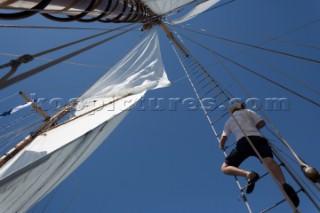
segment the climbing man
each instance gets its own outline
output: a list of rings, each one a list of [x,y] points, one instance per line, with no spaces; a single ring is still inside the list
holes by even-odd
[[[267,139],[263,137],[259,130],[266,125],[265,121],[257,114],[251,110],[245,108],[245,103],[236,102],[228,109],[232,115],[225,124],[223,132],[219,142],[220,148],[223,149],[226,142],[231,134],[235,136],[237,141],[236,146],[225,159],[225,161],[222,165],[221,170],[225,175],[240,176],[247,178],[248,185],[247,183],[246,193],[248,194],[252,192],[255,186],[255,182],[259,179],[259,175],[253,171],[248,171],[238,168],[241,163],[250,156],[258,157],[256,153],[248,141],[247,136],[260,155],[264,164],[268,167],[283,189],[296,207],[299,205],[299,199],[294,189],[290,185],[286,183],[284,176],[278,164],[274,161],[272,152]]]

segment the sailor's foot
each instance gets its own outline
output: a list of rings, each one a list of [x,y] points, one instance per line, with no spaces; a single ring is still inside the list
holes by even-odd
[[[255,172],[253,171],[248,175],[248,179],[246,193],[248,194],[252,193],[252,190],[253,192],[255,186],[255,182],[259,179],[259,175]]]
[[[285,183],[283,184],[283,188],[286,193],[291,200],[292,202],[295,206],[296,207],[298,207],[299,203],[300,203],[299,198],[297,195],[297,193],[295,191],[289,184]]]

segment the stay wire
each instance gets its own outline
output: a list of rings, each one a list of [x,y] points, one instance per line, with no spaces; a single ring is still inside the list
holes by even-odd
[[[68,59],[87,51],[93,48],[113,39],[126,33],[135,28],[136,27],[132,27],[127,30],[107,38],[99,41],[95,43],[84,47],[73,52],[48,63],[42,65],[30,70],[9,79],[5,78],[1,83],[0,81],[0,89],[6,88],[7,87],[22,80],[32,76],[33,75],[43,71],[44,70],[50,67],[60,63]],[[49,50],[33,55],[35,56],[39,56],[43,54],[48,52]],[[50,51],[54,49],[58,51],[58,48],[54,48],[50,50]]]
[[[218,55],[225,60],[230,62],[255,75],[277,86],[309,102],[319,107],[320,107],[320,103],[317,102],[309,98],[308,98],[301,94],[269,78],[257,72],[252,69],[233,60],[217,52],[210,49],[205,45],[190,39],[187,37],[181,34],[179,35],[183,36],[186,39],[193,43],[198,45],[204,48],[212,54],[214,54],[213,53]]]
[[[320,50],[320,47],[318,46],[308,44],[295,41],[287,40],[276,37],[278,36],[273,37],[269,36],[261,35],[256,34],[247,32],[235,31],[234,30],[230,32],[234,32],[240,34],[249,36],[253,36],[259,38],[268,39],[264,42],[263,42],[264,44],[269,42],[276,41],[282,43],[290,44],[295,46],[307,48],[309,49]]]
[[[110,33],[116,30],[117,28],[117,30],[128,27],[133,25],[135,24],[131,23],[124,26],[119,27],[114,29],[108,30],[105,32],[99,33],[82,39],[59,46],[42,52],[33,55],[34,59],[35,58],[43,55],[46,54],[62,49],[66,47],[72,46],[72,45],[80,43],[85,41],[88,40]],[[124,32],[128,32],[128,30],[124,30]]]
[[[292,33],[293,32],[297,31],[309,26],[319,22],[320,20],[320,19],[317,19],[312,21],[308,23],[307,23],[295,28],[288,31],[284,33],[279,36],[278,37],[282,36],[281,37]]]
[[[20,93],[17,92],[4,98],[0,100],[0,103],[8,100],[14,97]]]
[[[83,67],[86,67],[100,69],[104,69],[102,70],[108,69],[111,67],[109,66],[104,65],[88,64],[81,63],[70,61],[65,61],[61,63]],[[0,55],[4,56],[15,57],[20,57],[23,55],[18,54],[6,53],[0,52]],[[55,59],[49,58],[38,57],[33,60],[52,61]]]
[[[62,63],[66,64],[79,66],[86,67],[103,69],[104,70],[112,68],[110,67],[112,66],[100,65],[86,64],[78,63],[70,61],[64,61],[60,63]],[[5,53],[1,53],[0,51],[0,55],[11,56],[17,57],[21,57],[21,55]],[[58,88],[59,89],[81,88],[86,87],[83,85],[81,86],[76,86],[70,87]],[[38,57],[34,59],[46,61],[52,61],[55,59],[51,59]],[[136,42],[143,37],[146,33],[146,32],[142,32],[142,36],[141,34],[137,40],[136,38]],[[58,89],[56,88],[54,89],[41,89],[41,91],[45,91],[56,90]]]
[[[320,60],[311,58],[303,57],[305,56],[300,56],[293,54],[277,50],[275,50],[259,46],[243,42],[225,38],[223,37],[210,34],[202,32],[197,31],[189,28],[176,26],[176,27],[192,32],[200,34],[213,38],[225,41],[231,43],[239,44],[242,45],[250,47],[256,49],[262,50],[268,52],[274,53],[282,55],[289,57],[298,59],[303,60],[307,62],[311,62],[313,63],[320,64]]]
[[[320,20],[320,19],[317,19],[312,21],[295,28],[292,29],[279,35],[272,38],[269,38],[269,40],[264,41],[257,45],[262,45],[272,41],[275,39],[279,38],[286,35],[290,34],[294,32],[302,29],[314,24],[318,23]],[[230,58],[236,57],[234,56],[240,55],[248,51],[250,49],[246,50],[240,52],[232,57]],[[308,46],[309,48],[318,48],[313,46],[311,47],[309,45],[301,44],[300,45],[304,46]],[[181,28],[184,29],[184,27]],[[177,27],[176,25],[175,27]]]
[[[116,30],[120,29],[133,25],[132,23],[124,26],[119,27],[111,30],[107,30],[107,31],[89,36],[82,39],[81,39],[68,43],[52,48],[38,53],[31,55],[27,54],[24,56],[29,55],[31,57],[30,61],[40,56],[63,49],[64,48],[69,47],[73,45],[78,44],[83,42],[94,38],[99,37],[112,32]],[[11,62],[4,64],[0,66],[0,69],[2,69],[9,66],[13,66],[12,61]],[[18,58],[22,58],[23,56],[22,56]],[[27,63],[25,62],[24,62],[22,63]],[[0,81],[2,80],[1,78]]]
[[[285,43],[293,44],[299,46],[310,48],[318,50],[320,49],[320,47],[314,45],[310,45],[298,42],[285,40],[284,39],[280,39],[280,37],[283,37],[292,33],[320,22],[320,19],[316,19],[312,21],[302,25],[289,30],[276,36],[271,36],[273,37],[263,35],[259,35],[247,32],[236,31],[234,30],[229,30],[229,31],[238,33],[246,35],[249,35],[269,39],[259,44],[260,45],[273,41],[279,41]]]
[[[265,61],[262,60],[257,57],[247,53],[244,53],[246,56],[254,60],[273,71],[280,74],[301,86],[319,95],[320,95],[320,91],[319,91],[303,82],[295,78],[294,78],[286,73],[275,67]]]
[[[312,87],[299,80],[295,78],[294,78],[286,73],[275,67],[265,61],[262,60],[255,56],[250,55],[252,54],[246,53],[248,51],[244,51],[240,53],[243,54],[252,59],[253,59],[266,67],[267,67],[271,70],[280,74],[301,86],[319,95],[320,95],[320,91],[319,91]],[[240,54],[238,54],[234,56],[238,56]],[[228,58],[232,58],[234,57],[230,57]]]
[[[267,67],[273,71],[277,72],[289,79],[295,82],[301,86],[315,93],[320,94],[320,92],[314,88],[308,85],[297,79],[296,79],[282,71],[272,66],[266,62],[262,61],[263,60],[256,58],[258,57],[251,56],[253,58],[258,62]],[[316,20],[297,28],[293,29],[287,32],[280,35],[279,37],[287,34],[293,32],[298,29],[302,29],[302,28],[318,22],[320,20]],[[245,52],[248,52],[245,50],[246,51],[242,51],[235,55],[228,58],[233,58],[239,55],[244,54],[248,56],[250,56],[251,55]],[[262,42],[260,45],[268,42],[272,40],[269,40]]]
[[[26,133],[26,131],[31,129],[34,128],[38,127],[40,124],[44,122],[44,120],[43,119],[39,119],[34,122],[17,129],[13,131],[13,137],[9,138],[5,145],[1,147],[0,152],[1,152],[7,148],[20,137],[23,137],[22,133]],[[4,141],[2,141],[2,144],[4,144]]]
[[[34,115],[37,112],[32,112],[28,114],[20,117],[12,121],[4,126],[1,126],[0,128],[0,132],[4,131],[4,130],[8,129],[13,126],[20,123],[21,122],[26,119]],[[0,139],[4,136],[2,135],[1,134]]]

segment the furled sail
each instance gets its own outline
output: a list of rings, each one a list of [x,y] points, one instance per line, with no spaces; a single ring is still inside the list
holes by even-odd
[[[81,96],[73,117],[66,121],[39,135],[27,146],[9,161],[4,166],[0,168],[0,212],[10,213],[13,212],[25,212],[60,183],[84,161],[108,136],[125,117],[130,110],[148,90],[167,86],[169,84],[161,58],[157,32],[152,30],[144,39],[103,77],[86,92]],[[90,103],[96,103],[101,102],[102,104],[98,106]]]
[[[95,21],[108,22],[144,22],[155,16],[146,6],[139,1],[107,0],[102,0],[98,1],[92,0],[43,0],[23,0],[15,1],[9,0],[3,1],[0,0],[0,9],[5,11],[6,13],[0,13],[0,19],[17,19],[24,18],[40,13],[47,18],[56,21],[60,21],[64,22],[71,21],[91,22]],[[64,13],[64,17],[60,15]]]

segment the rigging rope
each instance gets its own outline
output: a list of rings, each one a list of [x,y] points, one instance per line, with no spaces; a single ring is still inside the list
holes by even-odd
[[[318,94],[319,94],[319,91],[309,86],[298,80],[291,77],[283,72],[279,71],[281,70],[276,70],[274,67],[273,70],[278,72],[287,77],[306,88]],[[307,26],[311,25],[320,21],[319,19],[314,21],[313,21],[309,23],[305,24],[301,26],[288,31],[276,37],[282,37],[280,36],[286,35],[295,31],[299,29],[301,29]],[[234,55],[228,58],[234,58],[234,57],[242,54],[247,52],[247,50],[246,50],[239,52],[240,53]],[[272,40],[270,39],[271,40],[267,40],[259,44],[260,45],[264,44]],[[314,47],[312,48],[316,48],[318,47]],[[310,47],[310,46],[311,45],[307,46]],[[262,63],[261,61],[260,63]],[[269,67],[271,67],[270,65]]]
[[[8,66],[12,66],[12,70],[8,72],[5,76],[0,79],[0,88],[4,88],[10,85],[20,81],[31,76],[40,72],[50,67],[60,63],[70,58],[80,54],[104,43],[124,34],[135,28],[136,27],[132,27],[132,28],[126,30],[108,38],[99,41],[93,44],[80,49],[73,52],[57,59],[28,71],[25,72],[9,79],[8,78],[14,74],[20,64],[21,64],[20,61],[16,62],[17,61],[12,61],[8,63],[1,66],[0,68],[3,68]],[[84,41],[90,39],[109,33],[109,31],[101,33],[73,42],[54,48],[35,54],[31,56],[32,58],[38,57],[44,54],[45,54],[76,44]],[[130,24],[126,26],[130,26],[134,24]],[[30,56],[31,55],[24,55],[26,56]],[[25,56],[18,58],[19,59],[23,57]]]
[[[37,112],[33,112],[29,114],[28,114],[12,121],[8,124],[4,126],[0,127],[0,132],[5,130],[19,123],[35,114]],[[1,134],[0,139],[5,136],[3,134],[2,136]]]
[[[320,50],[320,47],[313,45],[311,45],[294,41],[291,41],[283,39],[277,38],[279,37],[273,37],[261,35],[259,35],[251,33],[238,31],[232,31],[234,32],[245,35],[253,36],[265,39],[268,39],[262,44],[268,43],[266,42],[276,41],[289,44],[293,44],[292,45],[304,47],[317,50]],[[282,35],[278,36],[280,37]]]
[[[5,136],[9,136],[12,135],[15,137],[8,138],[8,139],[5,144],[5,145],[1,147],[0,152],[0,153],[4,151],[7,148],[13,144],[13,142],[18,142],[16,141],[20,138],[23,138],[29,134],[29,133],[26,131],[31,129],[33,130],[38,128],[40,124],[44,123],[44,121],[43,119],[39,119],[34,122],[24,126],[6,134]],[[2,145],[3,143],[4,145],[4,140],[6,139],[2,139]],[[23,134],[24,132],[24,136]]]
[[[72,65],[84,67],[87,67],[101,69],[105,70],[110,68],[110,66],[103,65],[89,64],[79,63],[71,61],[65,61],[61,63]],[[7,56],[21,57],[22,55],[15,54],[5,53],[0,52],[0,55]],[[37,60],[48,61],[52,61],[55,59],[49,58],[38,57],[34,59]],[[1,103],[1,99],[0,101]]]
[[[8,100],[9,99],[10,99],[15,96],[19,94],[18,92],[13,94],[9,96],[7,96],[7,97],[0,100],[0,103]]]
[[[190,39],[187,37],[183,35],[180,36],[182,36],[189,41],[198,45],[210,52],[211,54],[215,54],[227,61],[228,61],[236,65],[265,80],[287,91],[309,102],[319,107],[320,107],[320,103],[317,102],[309,98],[308,98],[301,94],[277,82],[276,82],[269,78],[257,72],[252,69],[233,60],[215,51],[210,49],[205,45]]]
[[[249,57],[250,57],[261,64],[267,67],[271,70],[281,74],[282,75],[291,80],[295,82],[301,86],[319,95],[320,95],[320,91],[319,91],[312,87],[306,84],[299,80],[294,78],[286,73],[280,70],[275,67],[260,59],[247,53],[243,53],[246,55]]]
[[[257,49],[263,50],[265,51],[274,53],[290,57],[302,60],[309,62],[320,64],[320,60],[311,58],[309,58],[302,56],[296,55],[289,53],[277,50],[275,50],[259,46],[243,42],[225,38],[223,37],[201,32],[191,29],[184,27],[179,27],[179,28],[187,30],[191,32],[192,32],[204,35],[209,37],[214,38],[228,42],[242,45],[250,47]]]
[[[257,36],[269,39],[259,44],[260,45],[267,43],[274,40],[283,42],[288,43],[290,43],[306,47],[316,49],[320,49],[320,47],[319,47],[312,45],[305,44],[291,41],[284,40],[279,38],[292,33],[296,31],[300,30],[304,28],[317,23],[320,22],[320,19],[317,19],[312,21],[295,28],[292,29],[279,35],[271,37],[264,36],[258,35],[252,33],[236,31],[235,32],[239,33],[243,33],[244,34]],[[233,31],[234,33],[234,30],[230,31],[232,32]]]
[[[269,67],[272,70],[282,74],[284,76],[290,79],[298,84],[299,84],[304,87],[311,91],[316,92],[314,93],[320,94],[320,91],[318,91],[312,87],[300,81],[299,80],[292,77],[278,69],[269,65],[265,62],[263,62],[255,57],[251,56],[252,57],[257,61],[265,66]],[[299,29],[301,29],[307,26],[311,25],[320,21],[319,19],[317,20],[316,20],[301,26],[297,28],[295,28],[289,31],[278,36],[277,37],[282,37],[280,36],[286,35],[295,31]],[[246,54],[247,51],[243,51],[239,53],[233,56],[228,58],[232,58],[241,54]],[[259,44],[261,45],[266,43],[272,40],[270,38],[270,40],[265,41]],[[271,38],[273,39],[276,39],[276,37],[275,38]],[[318,47],[314,47],[312,48],[316,48]],[[309,45],[308,47],[310,47]],[[248,53],[247,55],[249,55]]]
[[[85,41],[88,40],[104,35],[114,31],[117,30],[128,27],[134,24],[127,24],[127,25],[119,27],[114,29],[108,30],[108,31],[96,34],[82,39],[59,46],[58,47],[47,50],[33,55],[34,58],[53,52],[57,50],[63,49],[63,48],[71,46],[75,44],[77,44]],[[124,30],[124,32],[127,32],[131,30],[129,30]]]
[[[314,24],[319,22],[320,20],[320,19],[316,19],[316,20],[310,22],[295,28],[284,33],[278,36],[278,37],[282,36],[287,35],[295,31],[302,29],[306,27]]]

